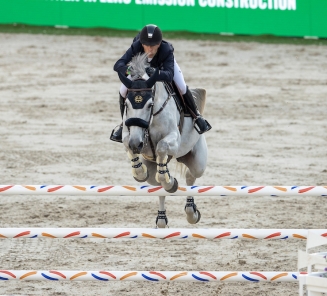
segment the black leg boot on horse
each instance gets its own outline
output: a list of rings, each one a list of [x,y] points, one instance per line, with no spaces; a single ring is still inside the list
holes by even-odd
[[[187,85],[187,90],[185,94],[183,96],[186,106],[188,107],[192,117],[194,121],[194,127],[199,134],[202,134],[208,131],[212,128],[210,124],[205,120],[199,112],[196,105],[194,98]]]
[[[112,132],[110,138],[110,140],[117,142],[123,143],[122,142],[122,137],[123,123],[121,123],[121,124],[115,127]],[[122,97],[120,93],[119,94],[119,100],[121,116],[123,118],[124,111],[125,107],[125,98]]]

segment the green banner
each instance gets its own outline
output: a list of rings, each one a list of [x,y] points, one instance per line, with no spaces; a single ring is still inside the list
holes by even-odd
[[[0,0],[0,23],[4,24],[19,23],[34,25],[64,26],[75,27],[102,27],[120,29],[140,30],[145,24],[152,23],[157,24],[163,31],[186,31],[206,33],[226,33],[255,35],[264,34],[271,34],[279,36],[304,36],[327,37],[327,0]]]

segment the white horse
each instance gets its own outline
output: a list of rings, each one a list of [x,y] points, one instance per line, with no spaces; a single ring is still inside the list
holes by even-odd
[[[172,157],[186,166],[186,184],[190,186],[194,185],[196,179],[202,176],[205,170],[207,162],[207,147],[205,136],[194,129],[192,117],[185,117],[181,133],[179,129],[181,117],[174,100],[168,92],[162,82],[157,81],[158,69],[149,79],[144,68],[148,67],[146,54],[134,56],[130,64],[132,81],[119,73],[120,81],[128,88],[128,93],[126,98],[123,122],[123,142],[132,165],[132,172],[134,179],[140,182],[147,182],[152,185],[161,185],[167,192],[172,193],[176,192],[178,188],[178,182],[170,173],[168,169],[168,163]],[[188,223],[193,224],[199,222],[201,215],[195,204],[193,196],[187,196],[185,208]],[[158,216],[156,221],[157,227],[162,228],[166,227],[168,223],[165,207],[165,196],[160,196]],[[196,89],[191,91],[196,99],[198,108],[203,115],[206,93],[205,89]]]

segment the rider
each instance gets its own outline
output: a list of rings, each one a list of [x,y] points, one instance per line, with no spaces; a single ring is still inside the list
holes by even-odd
[[[162,39],[162,33],[159,27],[151,24],[144,27],[139,34],[135,37],[131,46],[121,58],[115,63],[114,70],[124,75],[128,75],[128,65],[132,58],[134,56],[139,53],[147,53],[150,66],[145,70],[150,77],[156,69],[154,68],[159,68],[159,81],[165,81],[170,82],[174,81],[176,85],[182,94],[185,102],[188,107],[193,118],[198,131],[201,134],[211,129],[210,125],[201,115],[198,110],[192,94],[185,82],[183,75],[173,55],[174,49],[170,43]],[[122,84],[119,93],[119,97],[121,115],[123,118],[125,98],[127,94],[127,90],[126,86]],[[110,137],[112,141],[122,142],[122,124],[120,124],[117,129],[114,129]]]

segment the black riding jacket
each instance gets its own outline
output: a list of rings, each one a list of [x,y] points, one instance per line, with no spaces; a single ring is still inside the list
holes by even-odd
[[[161,44],[156,54],[152,59],[150,63],[151,67],[155,68],[159,68],[160,72],[159,73],[159,80],[162,81],[172,82],[174,75],[174,53],[173,55],[174,49],[172,44],[164,40],[162,40]],[[143,47],[139,39],[139,33],[133,40],[133,42],[131,46],[121,58],[115,63],[114,67],[114,71],[119,72],[125,75],[128,67],[127,65],[137,53],[144,53]]]

